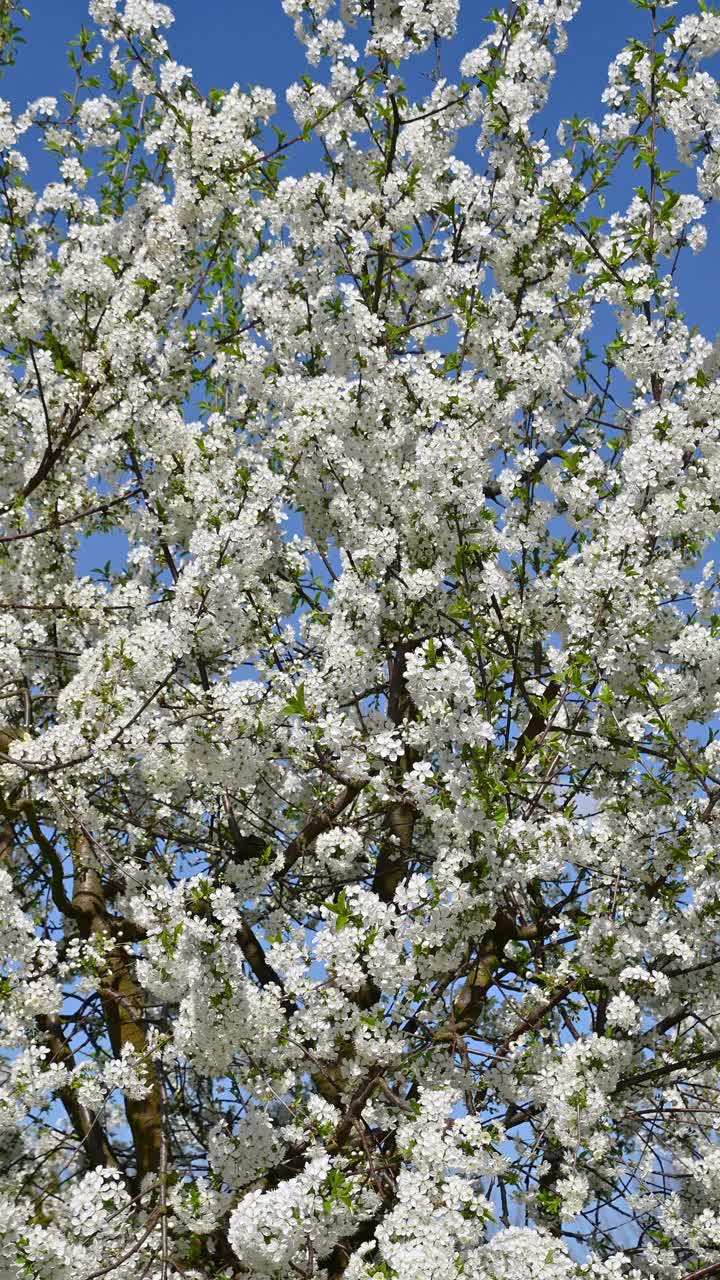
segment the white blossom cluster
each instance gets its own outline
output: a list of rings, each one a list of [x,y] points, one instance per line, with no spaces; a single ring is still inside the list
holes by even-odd
[[[565,121],[555,141],[542,118],[582,0],[519,0],[490,12],[453,0],[283,0],[309,65],[286,95],[298,129],[272,132],[276,97],[264,88],[202,91],[171,52],[172,7],[149,0],[90,0],[90,26],[73,47],[74,91],[0,114],[0,1280],[241,1280],[516,1280],[682,1280],[720,1267],[718,1124],[720,711],[720,364],[718,340],[687,315],[682,262],[705,247],[720,183],[719,15],[710,4],[635,4],[635,34],[613,59],[595,117]],[[0,6],[2,63],[15,57],[22,7]],[[483,39],[453,68],[447,44],[481,16]],[[112,550],[107,566],[80,573],[98,534]],[[54,172],[33,186],[37,141]]]

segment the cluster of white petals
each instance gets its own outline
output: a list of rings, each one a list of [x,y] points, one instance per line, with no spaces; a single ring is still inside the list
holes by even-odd
[[[707,248],[720,181],[720,18],[711,5],[635,3],[637,32],[613,59],[595,118],[569,120],[549,139],[544,115],[582,0],[518,0],[479,16],[471,0],[282,0],[309,66],[286,95],[297,128],[273,131],[276,96],[265,88],[202,91],[171,51],[172,7],[150,0],[89,0],[91,24],[72,47],[75,90],[0,116],[0,1280],[241,1280],[682,1280],[719,1266],[720,802],[720,342],[684,311],[682,263]],[[1,69],[14,59],[25,15],[15,0],[0,6]],[[33,186],[39,144],[45,183]]]

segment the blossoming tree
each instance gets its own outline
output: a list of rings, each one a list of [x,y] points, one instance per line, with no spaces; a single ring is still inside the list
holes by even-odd
[[[537,122],[579,0],[514,0],[490,14],[464,0],[478,40],[452,75],[442,45],[458,21],[458,0],[287,0],[310,70],[288,93],[297,131],[272,134],[273,95],[263,90],[202,93],[165,43],[170,9],[150,0],[90,0],[92,23],[73,46],[74,92],[0,115],[1,397],[0,1065],[0,1278],[19,1278],[456,1280],[673,1278],[720,1274],[720,854],[718,850],[720,581],[712,556],[720,509],[720,384],[714,346],[683,320],[677,263],[704,246],[706,211],[720,192],[720,98],[709,60],[720,51],[720,17],[709,4],[627,3],[645,32],[618,53],[596,120],[573,119],[550,141]],[[123,566],[80,577],[77,550],[95,532],[111,533]],[[38,134],[58,175],[36,192],[21,146]],[[24,12],[11,0],[0,7],[4,65],[12,61]]]

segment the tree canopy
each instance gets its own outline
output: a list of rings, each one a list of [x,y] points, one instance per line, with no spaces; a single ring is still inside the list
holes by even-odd
[[[153,0],[90,0],[90,22],[70,48],[71,86],[63,98],[40,97],[19,114],[0,102],[0,951],[0,1280],[292,1280],[638,1280],[720,1276],[720,850],[719,679],[720,352],[684,318],[680,263],[705,246],[708,211],[720,193],[720,14],[710,3],[627,1],[644,34],[621,44],[593,118],[569,118],[553,137],[540,118],[580,0],[514,0],[489,13],[475,0],[477,45],[448,65],[460,0],[282,0],[307,55],[307,74],[287,89],[295,129],[274,127],[274,94],[237,85],[205,94],[172,55],[171,8]],[[0,21],[3,66],[41,35],[15,0],[3,0]],[[114,551],[106,567],[81,574],[77,558],[100,532]],[[53,179],[32,185],[38,141]]]

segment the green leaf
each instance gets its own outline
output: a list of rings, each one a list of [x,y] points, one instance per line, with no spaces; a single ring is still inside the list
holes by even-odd
[[[297,715],[305,720],[308,716],[308,709],[305,700],[304,682],[298,685],[296,692],[288,701],[283,708],[283,714],[288,715]]]

